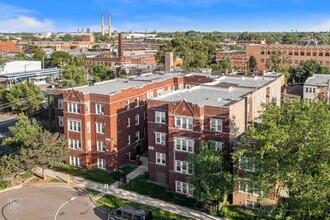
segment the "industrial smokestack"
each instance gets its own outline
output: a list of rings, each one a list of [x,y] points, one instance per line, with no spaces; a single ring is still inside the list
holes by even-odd
[[[109,39],[111,36],[111,21],[110,14],[108,14],[108,33]]]
[[[122,58],[124,54],[123,39],[123,34],[121,33],[119,33],[118,38],[118,54],[119,58]]]
[[[104,14],[102,14],[101,17],[101,33],[103,37],[105,33],[104,30],[105,32],[104,27]]]

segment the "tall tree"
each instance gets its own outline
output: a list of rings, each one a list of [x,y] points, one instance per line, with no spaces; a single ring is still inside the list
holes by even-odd
[[[26,169],[31,170],[38,167],[42,167],[44,178],[45,178],[44,168],[48,165],[61,162],[65,159],[66,151],[64,139],[60,138],[58,133],[53,134],[43,129],[38,124],[35,119],[30,120],[27,116],[22,116],[15,125],[9,128],[13,135],[4,139],[4,143],[2,144],[12,147],[13,151],[13,154],[0,161],[0,165],[2,164],[7,165],[3,172],[5,174],[9,173],[16,169]],[[9,161],[11,164],[10,166]],[[1,175],[1,168],[0,173]]]
[[[202,203],[209,208],[210,211],[215,209],[216,213],[218,210],[217,206],[221,205],[219,211],[227,201],[227,196],[231,193],[232,185],[232,177],[223,159],[223,154],[218,150],[215,147],[211,142],[202,141],[198,151],[198,153],[190,155],[188,159],[194,169],[193,175],[188,177],[188,182],[193,185],[194,191],[194,196],[196,200]]]
[[[115,78],[114,77],[114,73],[108,67],[103,64],[98,64],[100,65],[93,65],[91,71],[91,75],[94,76],[95,80],[97,81],[101,81],[111,79]]]
[[[250,70],[254,69],[257,65],[257,61],[255,57],[254,56],[250,56],[248,62],[249,68]]]
[[[17,53],[16,55],[15,53],[14,59],[17,60],[30,60],[30,59],[26,54],[22,53]]]
[[[11,104],[11,107],[14,112],[23,113],[28,113],[39,109],[40,107],[40,103],[44,100],[44,96],[40,88],[36,85],[33,83],[27,82],[25,83],[15,84],[9,91],[5,93],[5,97],[7,101]]]
[[[66,65],[69,64],[72,59],[71,55],[69,55],[69,53],[62,51],[58,51],[54,52],[51,56],[51,65],[53,66],[57,66],[61,67]]]
[[[62,85],[65,87],[72,87],[86,85],[88,84],[87,75],[87,71],[84,67],[80,66],[75,66],[67,65],[63,68],[62,79]]]
[[[297,99],[295,100],[284,100],[281,106],[271,104],[265,105],[265,110],[261,118],[261,122],[256,124],[250,129],[246,133],[242,139],[237,151],[234,155],[234,159],[244,156],[252,157],[257,159],[256,167],[256,171],[250,173],[251,180],[254,184],[259,185],[264,188],[280,186],[288,189],[289,197],[280,205],[274,208],[271,216],[281,216],[280,219],[326,219],[330,217],[330,180],[330,168],[329,164],[330,152],[330,110],[328,104],[321,102],[314,102],[310,103],[303,100]]]

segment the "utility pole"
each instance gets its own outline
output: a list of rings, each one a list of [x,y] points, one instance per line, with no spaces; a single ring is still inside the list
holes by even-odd
[[[51,122],[51,111],[50,96],[51,94],[49,90],[47,94],[48,106],[48,110],[49,124],[49,131],[52,131]]]

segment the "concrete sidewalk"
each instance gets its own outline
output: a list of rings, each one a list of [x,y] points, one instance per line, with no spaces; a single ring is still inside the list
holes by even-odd
[[[108,194],[125,199],[139,203],[148,205],[185,216],[196,219],[205,220],[210,220],[221,219],[223,218],[218,218],[199,211],[177,205],[172,204],[164,201],[152,198],[121,189],[118,189],[116,183],[111,185],[107,188],[102,184],[98,183],[78,177],[72,176],[70,174],[70,183],[76,185],[92,189],[97,190],[103,193]],[[47,169],[45,174],[54,178],[60,178],[66,181],[67,177],[67,174]],[[128,178],[131,179],[146,171],[147,169],[147,163],[144,162],[141,166],[136,169],[135,171],[128,175]]]

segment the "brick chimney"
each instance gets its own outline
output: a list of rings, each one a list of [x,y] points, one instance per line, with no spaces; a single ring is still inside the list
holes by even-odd
[[[121,33],[119,33],[118,38],[118,54],[119,58],[122,58],[124,55],[123,38],[123,34]]]

